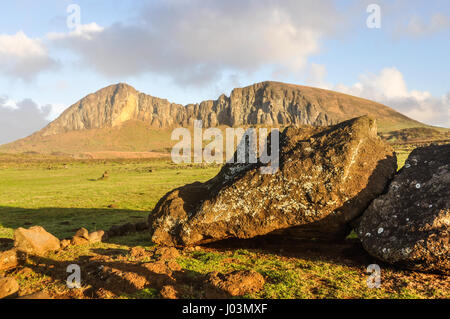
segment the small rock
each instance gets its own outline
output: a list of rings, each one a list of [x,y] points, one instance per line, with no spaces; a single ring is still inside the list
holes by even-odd
[[[19,263],[17,255],[17,250],[15,249],[10,249],[10,250],[2,252],[0,252],[0,271],[11,269],[16,267],[20,264]]]
[[[231,296],[243,296],[243,295],[256,292],[262,289],[265,283],[264,277],[260,274],[254,271],[244,270],[246,271],[234,271],[228,274],[223,274],[216,272],[208,273],[205,283],[206,285],[205,290],[206,298],[211,299],[219,299],[228,298]]]
[[[181,271],[182,269],[181,265],[177,262],[175,260],[171,260],[167,262],[167,265],[171,271]]]
[[[93,232],[88,235],[89,242],[92,243],[98,243],[103,241],[107,239],[107,236],[103,230],[100,230]]]
[[[108,170],[107,172],[106,170],[98,180],[105,180],[109,178]]]
[[[61,249],[64,249],[68,247],[69,245],[70,247],[71,241],[70,239],[64,239],[62,240],[61,241]]]
[[[178,293],[174,286],[170,285],[166,285],[165,287],[164,285],[160,292],[162,298],[167,299],[178,299]]]
[[[17,281],[13,278],[7,277],[2,277],[4,278],[0,278],[0,299],[6,298],[10,298],[15,296],[19,290],[19,285]]]
[[[134,258],[141,258],[147,256],[149,256],[149,252],[146,251],[143,247],[137,246],[136,247],[132,247],[130,250],[130,256]]]
[[[155,274],[159,274],[170,275],[173,273],[171,271],[165,263],[161,262],[155,262],[153,263],[146,263],[142,266]]]
[[[80,229],[75,233],[74,238],[75,236],[78,237],[84,238],[88,240],[89,240],[89,233],[87,229],[83,228]]]
[[[78,246],[85,245],[89,244],[89,240],[83,237],[75,236],[74,236],[71,241],[71,244],[75,246]]]
[[[156,249],[155,254],[159,260],[163,261],[168,260],[174,259],[180,256],[180,254],[178,250],[176,248],[172,247],[160,247]]]
[[[18,250],[33,254],[41,255],[51,251],[60,249],[60,243],[59,239],[54,236],[46,231],[43,227],[39,226],[33,226],[28,229],[20,228],[16,229],[14,236],[15,240],[14,245]]]

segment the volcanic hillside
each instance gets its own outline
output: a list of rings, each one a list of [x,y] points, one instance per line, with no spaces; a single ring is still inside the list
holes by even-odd
[[[409,118],[384,105],[368,100],[328,90],[276,82],[261,82],[247,87],[234,89],[229,97],[223,94],[216,100],[204,101],[198,104],[180,105],[139,92],[129,85],[121,83],[104,88],[83,98],[68,108],[55,120],[41,130],[28,137],[0,147],[0,152],[26,152],[79,154],[85,152],[133,152],[166,151],[175,143],[169,137],[174,127],[192,127],[194,119],[202,119],[205,127],[250,126],[254,125],[280,127],[305,124],[322,126],[338,123],[348,119],[364,115],[369,115],[377,120],[379,131],[384,132],[427,126]]]

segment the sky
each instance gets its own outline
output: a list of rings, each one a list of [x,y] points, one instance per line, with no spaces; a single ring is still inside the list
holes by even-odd
[[[197,103],[206,99],[215,99],[222,93],[229,95],[232,89],[268,80],[320,87],[371,99],[389,106],[412,118],[431,125],[450,127],[450,2],[446,0],[367,0],[150,0],[77,0],[17,0],[0,2],[0,144],[24,137],[40,129],[81,98],[108,85],[124,81],[142,92],[180,104]]]

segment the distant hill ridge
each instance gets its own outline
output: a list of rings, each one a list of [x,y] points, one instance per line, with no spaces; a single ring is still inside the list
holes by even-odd
[[[166,151],[173,144],[170,140],[170,131],[176,127],[192,127],[194,119],[202,119],[204,127],[243,126],[259,125],[263,126],[282,127],[289,125],[311,125],[322,126],[335,124],[346,120],[364,115],[369,115],[377,120],[378,127],[381,132],[428,126],[405,116],[389,107],[372,101],[328,90],[270,81],[266,81],[241,88],[234,88],[229,96],[222,94],[217,100],[209,100],[196,104],[181,105],[142,93],[127,84],[121,83],[106,87],[83,98],[68,108],[56,119],[41,130],[28,137],[0,147],[0,152],[17,152],[32,151],[49,153],[54,152],[66,152],[71,153],[103,151],[134,151],[138,152],[151,150]]]
[[[68,108],[54,121],[37,134],[44,136],[87,129],[101,128],[118,126],[129,120],[137,120],[142,121],[155,128],[168,128],[182,126],[190,126],[195,119],[201,119],[206,127],[220,126],[263,125],[283,126],[291,124],[298,125],[308,124],[321,126],[335,124],[348,119],[363,115],[369,115],[377,119],[381,124],[392,125],[400,124],[401,128],[421,126],[419,122],[413,120],[382,104],[348,95],[327,90],[276,82],[262,82],[247,87],[234,89],[229,97],[223,94],[216,100],[204,101],[198,104],[189,104],[185,106],[139,92],[129,85],[122,83],[109,86],[87,96]]]

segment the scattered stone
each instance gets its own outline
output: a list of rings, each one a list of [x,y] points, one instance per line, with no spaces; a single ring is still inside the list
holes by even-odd
[[[94,232],[93,232],[88,235],[89,241],[91,244],[94,243],[98,243],[103,241],[107,239],[107,236],[103,230],[99,230]]]
[[[136,259],[139,259],[145,257],[150,256],[149,252],[146,251],[143,247],[137,246],[136,247],[132,247],[130,250],[130,256]]]
[[[70,239],[64,239],[62,240],[61,241],[61,249],[64,249],[68,247],[69,245],[70,247],[71,241]]]
[[[158,247],[155,252],[155,256],[160,260],[162,261],[171,260],[176,258],[180,256],[180,254],[178,250],[176,248],[172,247]]]
[[[71,240],[71,245],[78,246],[86,245],[89,244],[89,239],[83,238],[85,237],[74,236]]]
[[[265,283],[264,277],[260,274],[254,271],[244,270],[246,271],[235,271],[228,274],[223,274],[216,272],[209,273],[206,278],[205,296],[209,299],[219,299],[228,298],[231,296],[242,296],[251,293],[255,293],[262,289]]]
[[[86,228],[82,228],[80,229],[75,233],[74,237],[79,237],[84,238],[88,240],[89,240],[89,233],[87,229]]]
[[[16,229],[14,234],[15,240],[14,245],[18,250],[23,251],[27,253],[41,255],[51,251],[60,249],[60,243],[59,239],[54,236],[46,231],[43,227],[39,226],[33,226],[28,229],[20,228]]]
[[[7,277],[0,277],[0,299],[7,298],[11,298],[17,295],[17,294],[19,290],[19,285],[17,281],[13,278]]]
[[[417,148],[409,155],[405,167],[400,170],[391,183],[387,193],[375,199],[364,213],[358,230],[358,234],[364,247],[371,255],[384,261],[407,269],[445,273],[450,273],[450,161],[450,144]]]
[[[167,262],[167,264],[168,268],[172,271],[181,271],[182,269],[181,265],[177,262],[175,260],[171,260]]]
[[[178,293],[174,286],[170,285],[166,285],[164,286],[163,286],[160,292],[162,298],[167,299],[178,299]]]
[[[98,180],[105,180],[109,178],[108,170],[107,172],[106,170]]]
[[[17,267],[19,264],[19,262],[16,249],[10,249],[10,250],[2,252],[0,252],[0,271],[11,269]]]
[[[329,127],[316,127],[308,126],[300,128],[290,127],[284,130],[280,137],[280,147],[279,170],[273,174],[262,174],[260,168],[266,168],[262,163],[250,164],[226,164],[216,177],[204,183],[197,182],[175,189],[164,196],[158,203],[149,217],[150,230],[153,242],[169,246],[183,246],[200,244],[230,238],[249,238],[270,233],[275,233],[290,237],[327,239],[344,238],[351,230],[350,222],[360,216],[372,200],[382,193],[396,171],[396,157],[394,151],[378,137],[375,121],[367,117],[360,117]]]
[[[146,263],[142,266],[150,271],[156,274],[160,274],[169,275],[169,277],[172,273],[170,269],[168,267],[164,262],[153,262],[149,263]]]
[[[34,300],[43,299],[52,299],[46,292],[42,291],[41,291],[39,292],[38,292],[31,294],[19,297],[16,299],[36,299]]]

